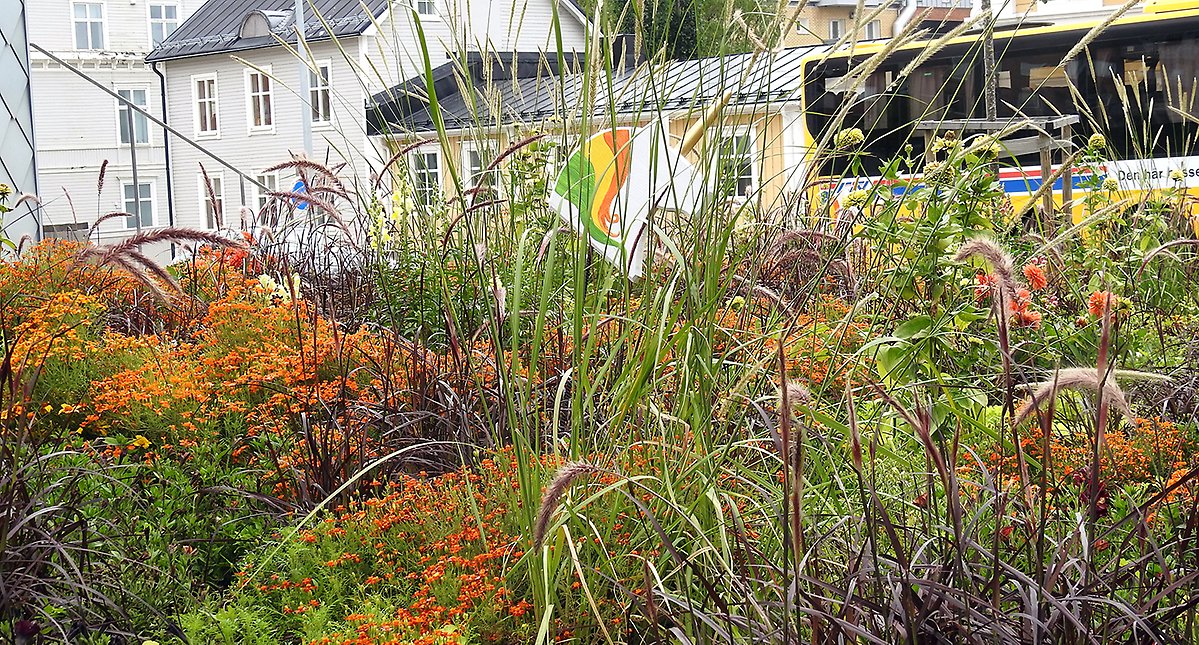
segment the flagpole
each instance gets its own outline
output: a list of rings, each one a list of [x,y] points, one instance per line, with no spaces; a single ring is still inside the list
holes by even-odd
[[[308,63],[309,54],[306,43],[306,30],[304,10],[304,0],[295,0],[294,6],[297,35],[297,49],[299,56],[299,93],[301,101],[301,118],[304,156],[311,157],[313,146],[312,142],[311,103],[309,80],[310,69]]]

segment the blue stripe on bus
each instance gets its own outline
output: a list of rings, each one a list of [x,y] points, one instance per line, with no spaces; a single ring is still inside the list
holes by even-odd
[[[1008,194],[1030,194],[1039,190],[1043,182],[1040,177],[1026,177],[1022,178],[1006,179],[1000,181],[1003,191]],[[1088,175],[1083,176],[1073,175],[1071,184],[1075,190],[1082,190],[1087,187],[1087,184],[1094,185],[1103,181],[1105,177]],[[914,190],[925,186],[919,183],[912,184],[898,183],[891,187],[892,194],[897,197],[905,195],[909,189]],[[1058,193],[1063,189],[1064,183],[1063,178],[1058,178],[1053,185],[1053,190]]]

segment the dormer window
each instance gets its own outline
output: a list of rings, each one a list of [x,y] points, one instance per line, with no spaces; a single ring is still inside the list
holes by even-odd
[[[244,17],[239,33],[239,38],[257,38],[270,36],[274,30],[284,25],[291,15],[287,12],[273,11],[253,10]]]

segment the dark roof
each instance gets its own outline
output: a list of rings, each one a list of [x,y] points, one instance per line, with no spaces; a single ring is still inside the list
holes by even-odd
[[[146,58],[151,62],[218,53],[241,51],[276,45],[280,40],[295,43],[294,0],[208,0]],[[389,4],[389,0],[306,0],[305,35],[308,40],[320,40],[357,35],[366,30],[374,19],[381,16]],[[273,26],[272,35],[252,38],[239,38],[239,32],[246,15],[255,10],[285,13],[286,17]]]
[[[594,116],[607,114],[634,115],[651,110],[681,110],[697,108],[715,101],[727,90],[734,91],[730,106],[754,106],[797,99],[802,83],[801,65],[807,55],[824,46],[791,48],[759,58],[747,75],[743,73],[751,57],[747,54],[674,62],[656,68],[643,65],[634,70],[615,74],[610,82],[598,83]],[[439,107],[446,129],[526,123],[579,114],[584,75],[572,59],[561,74],[556,60],[520,53],[514,66],[510,57],[489,67],[477,56],[465,65],[457,61],[445,64],[431,72]],[[426,81],[422,75],[374,96],[367,108],[370,134],[428,132],[435,129],[427,99]]]

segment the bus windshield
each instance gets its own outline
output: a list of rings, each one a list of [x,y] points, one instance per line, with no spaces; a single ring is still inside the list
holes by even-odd
[[[1097,131],[1105,135],[1117,158],[1142,158],[1187,155],[1193,150],[1199,106],[1194,97],[1199,71],[1199,17],[1114,25],[1064,66],[1061,59],[1088,33],[1086,29],[1035,30],[1031,35],[997,35],[996,97],[1000,120],[1079,115],[1080,122],[1074,133],[1084,139]],[[821,141],[842,110],[845,114],[839,128],[860,128],[866,136],[866,154],[861,160],[866,172],[873,175],[911,143],[915,157],[923,153],[923,138],[914,135],[917,122],[985,117],[983,68],[980,42],[951,44],[905,77],[902,73],[918,53],[910,50],[895,53],[869,77],[854,84],[851,66],[861,65],[867,57],[840,57],[809,63],[805,73],[806,124],[815,142]],[[837,175],[847,172],[847,159],[839,157],[823,160],[820,174]],[[1011,157],[1005,161],[1016,165],[1036,164],[1036,159]],[[1017,138],[1032,133],[1012,133]]]

